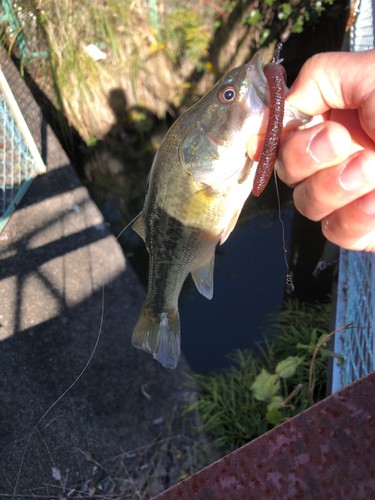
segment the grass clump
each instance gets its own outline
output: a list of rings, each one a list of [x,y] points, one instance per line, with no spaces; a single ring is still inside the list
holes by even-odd
[[[207,374],[196,374],[189,376],[188,385],[196,390],[198,394],[197,400],[189,406],[188,411],[197,410],[200,415],[203,429],[214,438],[214,445],[228,448],[233,450],[267,431],[269,426],[264,417],[266,407],[266,403],[259,403],[249,389],[260,370],[260,362],[251,351],[239,351],[231,358],[237,365],[223,372]]]
[[[268,329],[267,337],[273,336],[259,345],[260,353],[256,355],[250,351],[238,351],[230,357],[235,364],[229,369],[220,373],[195,374],[189,377],[189,385],[199,393],[197,399],[186,411],[199,411],[203,429],[213,437],[215,445],[224,447],[229,451],[233,450],[264,433],[273,427],[297,414],[325,397],[329,355],[341,358],[325,346],[329,338],[330,314],[330,303],[322,304],[302,304],[295,300],[290,299],[285,302],[283,311],[274,317]]]
[[[182,9],[179,1],[166,6],[165,10],[152,10],[147,1],[127,2],[120,0],[62,0],[56,3],[49,0],[17,0],[8,22],[2,25],[2,40],[10,50],[19,55],[37,79],[40,87],[54,89],[49,93],[55,106],[65,112],[70,122],[88,143],[95,137],[102,138],[113,123],[114,114],[118,111],[123,114],[134,106],[143,106],[161,118],[172,104],[177,106],[186,89],[184,85],[187,76],[194,68],[198,60],[205,56],[214,30],[211,21],[216,15],[216,10],[208,5],[199,6],[192,3]],[[122,89],[126,97],[126,109],[112,110],[108,98],[112,89]],[[43,71],[37,71],[34,54],[48,52],[48,57],[38,60],[43,66]],[[92,44],[102,52],[103,58],[95,59],[87,48]],[[18,51],[20,34],[26,50]],[[17,20],[17,31],[12,28]]]

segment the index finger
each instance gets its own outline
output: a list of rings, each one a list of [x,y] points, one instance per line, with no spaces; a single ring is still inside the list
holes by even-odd
[[[314,116],[322,114],[331,109],[358,109],[361,125],[371,139],[375,141],[375,88],[373,72],[375,65],[375,49],[367,51],[355,53],[335,52],[318,54],[309,59],[304,65],[292,87],[287,99],[289,103],[307,114]]]

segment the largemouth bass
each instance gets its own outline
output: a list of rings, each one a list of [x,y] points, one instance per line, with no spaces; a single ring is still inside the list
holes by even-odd
[[[164,137],[151,168],[143,211],[132,228],[144,239],[150,258],[148,293],[132,338],[134,346],[152,354],[166,368],[176,368],[180,353],[180,325],[178,309],[178,298],[185,279],[191,273],[198,291],[210,300],[213,295],[213,271],[216,245],[224,243],[235,226],[242,208],[252,189],[257,164],[250,159],[246,152],[246,144],[251,135],[264,131],[268,114],[269,96],[267,81],[263,72],[263,55],[259,51],[250,62],[227,73],[202,99],[181,115]],[[308,117],[287,105],[284,114],[284,126],[288,123],[298,126],[308,121]]]

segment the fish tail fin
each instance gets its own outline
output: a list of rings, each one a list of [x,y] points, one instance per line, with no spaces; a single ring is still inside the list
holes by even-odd
[[[140,317],[133,333],[132,342],[134,346],[152,354],[154,358],[158,360],[165,368],[176,368],[180,354],[180,323],[178,310],[176,308],[168,312],[163,312],[155,315],[148,307],[144,305],[141,312]]]

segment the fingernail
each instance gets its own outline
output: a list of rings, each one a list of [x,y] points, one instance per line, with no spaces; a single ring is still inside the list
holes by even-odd
[[[366,184],[368,180],[363,169],[363,165],[360,157],[358,155],[350,159],[345,165],[344,165],[339,173],[339,181],[342,187],[346,190],[350,191],[354,191],[360,188]]]
[[[314,161],[318,163],[326,162],[330,162],[334,161],[337,157],[336,152],[332,144],[329,131],[325,128],[323,128],[312,137],[308,145],[307,150],[310,154]]]
[[[375,214],[375,191],[372,191],[366,195],[361,198],[360,197],[359,204],[360,208],[366,213],[370,215],[371,215]]]

